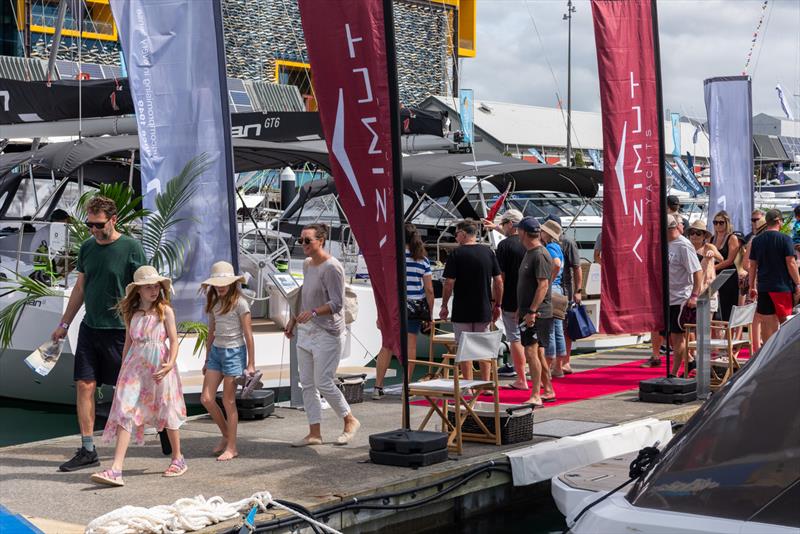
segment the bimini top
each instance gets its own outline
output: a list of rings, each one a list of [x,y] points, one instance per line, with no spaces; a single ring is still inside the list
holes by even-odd
[[[451,154],[422,154],[404,157],[402,161],[404,181],[404,189],[424,192],[433,197],[447,195],[453,188],[452,181],[467,176],[485,178],[500,191],[506,191],[508,184],[512,185],[512,191],[549,191],[575,194],[583,197],[592,198],[597,194],[599,186],[602,182],[602,172],[591,169],[565,167],[537,164],[511,157],[494,155],[461,153]]]
[[[633,488],[626,497],[634,506],[746,521],[800,527],[800,380],[800,316],[796,316],[781,327],[764,346],[758,356],[750,362],[689,420],[684,429],[672,440],[651,474],[641,485]]]
[[[0,177],[4,176],[20,164],[31,163],[38,168],[52,171],[58,176],[67,176],[82,166],[104,157],[130,157],[132,151],[139,152],[139,140],[137,135],[118,135],[120,136],[89,137],[76,141],[47,144],[34,151],[0,155]],[[289,166],[312,162],[325,168],[329,167],[328,156],[324,141],[307,141],[282,143],[239,138],[233,138],[235,172],[243,172]]]

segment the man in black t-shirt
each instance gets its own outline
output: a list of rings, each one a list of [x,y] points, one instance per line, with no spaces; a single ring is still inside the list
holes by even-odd
[[[766,231],[752,239],[749,257],[749,277],[750,297],[757,302],[755,321],[759,322],[761,329],[761,340],[753,339],[754,351],[759,351],[762,339],[764,343],[777,331],[779,324],[783,323],[791,312],[793,305],[800,297],[800,280],[791,238],[780,232],[782,217],[779,210],[769,209],[765,215]]]
[[[528,390],[528,385],[525,376],[525,356],[524,349],[520,341],[519,319],[517,301],[517,284],[519,268],[526,251],[520,240],[517,229],[514,225],[520,222],[523,217],[521,212],[515,209],[509,209],[501,217],[498,225],[493,226],[507,237],[497,245],[496,255],[502,275],[504,292],[501,306],[503,323],[506,337],[508,342],[517,379],[507,387],[513,389]]]
[[[540,226],[534,217],[525,217],[518,225],[521,241],[527,251],[520,266],[518,275],[517,298],[520,318],[521,340],[530,369],[531,377],[531,398],[526,402],[539,406],[544,402],[555,401],[555,395],[550,378],[549,366],[545,358],[544,351],[547,346],[553,326],[550,279],[552,274],[552,258],[540,240]],[[540,385],[544,385],[544,395],[540,394]]]
[[[458,343],[462,332],[487,332],[490,323],[496,321],[500,314],[500,307],[495,305],[502,301],[503,293],[503,284],[500,269],[495,255],[490,248],[477,243],[478,226],[476,222],[468,219],[459,223],[456,227],[456,239],[460,246],[449,255],[443,274],[442,305],[439,318],[446,320],[449,314],[448,303],[452,293],[453,297],[453,310],[450,319],[453,324],[456,344]],[[481,362],[482,380],[489,380],[490,368],[487,362]],[[472,366],[466,362],[462,367],[462,372],[466,379],[472,379]]]

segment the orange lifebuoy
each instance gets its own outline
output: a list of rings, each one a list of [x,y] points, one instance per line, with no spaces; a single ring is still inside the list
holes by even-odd
[[[76,75],[76,79],[79,80],[89,80],[90,78],[90,74],[85,72],[80,72]]]

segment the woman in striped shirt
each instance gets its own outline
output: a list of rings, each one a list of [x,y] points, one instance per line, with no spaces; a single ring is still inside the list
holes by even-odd
[[[433,311],[434,301],[434,295],[430,262],[427,257],[423,242],[415,226],[410,223],[405,223],[406,261],[406,291],[408,300],[416,300],[427,299],[429,310]],[[379,400],[383,395],[383,380],[391,359],[391,351],[383,347],[377,357],[375,388],[373,392],[373,400]],[[421,330],[423,321],[408,319],[408,360],[416,359],[417,336]],[[409,380],[413,372],[413,364],[408,365]]]

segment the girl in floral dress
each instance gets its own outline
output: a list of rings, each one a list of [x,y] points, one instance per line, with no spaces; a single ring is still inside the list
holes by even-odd
[[[114,486],[123,486],[122,469],[127,449],[133,433],[137,444],[144,444],[144,427],[154,427],[160,431],[166,429],[172,449],[172,461],[162,476],[175,477],[184,474],[188,470],[180,449],[179,428],[186,420],[186,411],[180,380],[175,364],[178,348],[177,332],[174,312],[169,304],[170,279],[160,276],[152,266],[141,266],[134,274],[134,281],[126,287],[126,297],[117,305],[127,325],[124,354],[111,410],[102,438],[107,444],[117,438],[113,462],[110,468],[90,476],[94,482]]]

